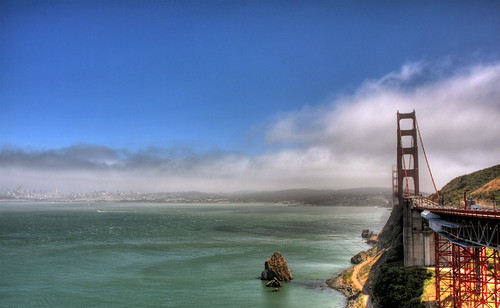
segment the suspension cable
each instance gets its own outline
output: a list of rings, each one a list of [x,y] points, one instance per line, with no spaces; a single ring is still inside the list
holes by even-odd
[[[440,199],[440,195],[435,183],[435,182],[430,166],[426,153],[424,145],[417,121],[415,117],[415,121],[419,138],[421,144],[427,167],[433,184],[435,191],[436,194],[438,198],[439,201]]]

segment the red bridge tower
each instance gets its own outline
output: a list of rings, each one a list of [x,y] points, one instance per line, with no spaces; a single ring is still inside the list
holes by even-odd
[[[417,141],[416,116],[414,109],[412,113],[403,113],[397,112],[397,120],[398,124],[397,129],[397,156],[398,186],[399,204],[402,204],[402,201],[405,195],[414,194],[418,196],[419,192],[418,150]],[[403,119],[403,129],[401,128]],[[413,183],[413,187],[411,187],[411,182]],[[406,123],[410,121],[412,123]]]

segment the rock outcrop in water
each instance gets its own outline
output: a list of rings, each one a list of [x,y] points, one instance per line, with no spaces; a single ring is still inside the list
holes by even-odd
[[[286,261],[280,252],[276,251],[265,263],[265,268],[261,275],[260,280],[273,280],[275,279],[279,281],[289,281],[293,279],[293,276],[288,266]]]
[[[266,285],[268,287],[273,287],[277,288],[278,287],[282,287],[282,283],[275,277],[273,280],[269,281]]]
[[[363,229],[361,234],[362,238],[367,239],[369,239],[373,234],[373,232],[368,229]]]
[[[367,229],[364,229],[361,234],[362,238],[369,244],[374,245],[377,243],[378,239],[378,238],[377,234],[373,233],[374,232]]]

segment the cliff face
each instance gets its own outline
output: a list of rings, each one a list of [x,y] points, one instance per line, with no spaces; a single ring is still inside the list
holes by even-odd
[[[400,205],[396,205],[393,209],[389,218],[378,237],[378,241],[375,247],[377,260],[372,266],[364,287],[365,291],[369,294],[373,294],[373,287],[379,276],[380,272],[383,267],[388,265],[395,266],[403,266],[403,232],[402,228],[403,224],[403,207]]]
[[[402,264],[403,260],[403,209],[402,205],[398,205],[393,208],[390,216],[378,237],[378,241],[376,246],[377,250],[381,252],[385,250],[384,254],[387,258],[387,262],[392,263]]]

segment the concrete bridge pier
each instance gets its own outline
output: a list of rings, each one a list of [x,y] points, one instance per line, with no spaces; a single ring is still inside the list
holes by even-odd
[[[404,257],[404,266],[433,266],[435,263],[435,242],[433,232],[428,225],[428,221],[422,217],[420,211],[412,208],[412,199],[403,199],[403,235]]]

